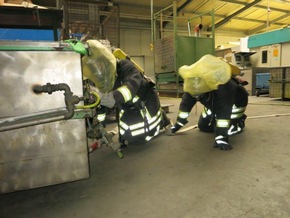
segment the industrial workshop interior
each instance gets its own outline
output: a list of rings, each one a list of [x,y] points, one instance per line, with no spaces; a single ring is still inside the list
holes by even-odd
[[[290,0],[120,0],[0,0],[0,205],[0,218],[166,218],[290,218],[290,213],[290,28]],[[128,142],[125,135],[132,130],[130,137],[139,134],[129,125],[122,123],[124,107],[142,119],[142,134],[149,133],[151,119],[148,109],[157,107],[159,119],[154,136]],[[118,73],[122,63],[126,63],[146,85],[146,89],[138,87],[141,82],[122,80],[125,72]],[[230,84],[246,93],[241,117],[231,115],[238,107],[238,92],[230,90],[217,94]],[[135,87],[149,98],[156,97],[156,103],[148,103],[137,96]],[[209,132],[204,131],[199,122],[207,118],[212,128]],[[103,56],[112,58],[110,63],[102,64]],[[109,80],[111,87],[104,91],[98,87],[105,87]],[[221,102],[232,102],[226,110]],[[120,95],[123,102],[117,107],[117,99]],[[184,106],[192,105],[185,115]],[[235,123],[234,130],[230,126],[235,119],[240,121]],[[114,70],[107,71],[111,63]],[[134,115],[127,120],[136,119]],[[120,86],[115,88],[120,79]],[[110,71],[112,76],[107,80]],[[132,106],[139,102],[138,107]]]

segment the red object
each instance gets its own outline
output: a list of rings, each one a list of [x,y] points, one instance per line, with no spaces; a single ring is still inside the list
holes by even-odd
[[[96,142],[90,145],[89,152],[90,153],[97,149],[99,146],[98,145],[98,141],[96,141]]]

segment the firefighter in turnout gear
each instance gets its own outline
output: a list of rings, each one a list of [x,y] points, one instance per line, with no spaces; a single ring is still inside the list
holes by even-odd
[[[178,114],[175,125],[167,132],[170,136],[175,133],[186,124],[192,108],[198,101],[203,104],[204,108],[199,118],[198,127],[201,131],[208,132],[215,132],[215,136],[214,147],[223,150],[229,150],[233,148],[229,142],[229,136],[236,134],[241,132],[245,126],[245,121],[246,117],[245,112],[248,101],[248,94],[241,82],[241,81],[234,77],[240,73],[239,69],[226,61],[211,55],[205,55],[197,62],[190,66],[183,66],[179,69],[179,73],[184,80],[184,94],[181,101]]]
[[[121,143],[125,141],[129,143],[136,140],[148,141],[159,134],[161,129],[171,123],[162,109],[160,103],[159,98],[155,89],[155,84],[142,73],[138,69],[131,60],[125,59],[117,59],[108,48],[104,47],[98,40],[88,40],[87,43],[91,54],[84,56],[82,60],[84,76],[91,80],[98,89],[101,100],[101,110],[105,107],[111,108],[116,107],[118,112],[117,119],[118,117],[119,134]],[[104,111],[98,115],[103,122],[105,119],[105,115]]]

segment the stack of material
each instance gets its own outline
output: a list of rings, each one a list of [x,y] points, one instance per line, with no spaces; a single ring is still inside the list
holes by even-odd
[[[22,0],[0,0],[0,6],[7,6],[20,7],[24,7],[28,8],[27,7],[31,8],[36,7],[45,9],[46,8],[38,5],[33,4],[31,0],[24,0],[26,1]]]

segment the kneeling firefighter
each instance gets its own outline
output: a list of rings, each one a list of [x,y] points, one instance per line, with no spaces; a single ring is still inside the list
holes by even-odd
[[[231,64],[220,58],[210,55],[205,55],[198,61],[192,65],[188,66],[183,66],[179,69],[179,73],[184,80],[184,94],[181,101],[178,114],[175,125],[167,132],[170,136],[175,133],[188,122],[187,119],[193,107],[198,101],[205,106],[198,121],[198,127],[201,131],[208,132],[215,132],[215,138],[214,147],[223,150],[229,150],[233,148],[229,143],[229,135],[233,135],[241,132],[245,126],[246,115],[244,114],[248,101],[248,94],[243,86],[241,81],[234,76],[241,74],[239,68]]]
[[[110,108],[117,107],[118,111],[118,115],[117,115],[119,128],[120,142],[125,142],[135,141],[135,139],[148,141],[159,134],[160,130],[169,124],[170,122],[165,113],[162,109],[160,103],[157,93],[155,89],[155,84],[142,73],[138,69],[133,63],[133,62],[127,59],[117,59],[109,49],[96,40],[89,40],[86,42],[91,54],[83,56],[82,61],[84,76],[91,80],[99,91],[101,102],[100,101],[102,111],[106,107]],[[100,121],[104,121],[105,119],[104,113],[101,120],[101,113],[100,116]]]

